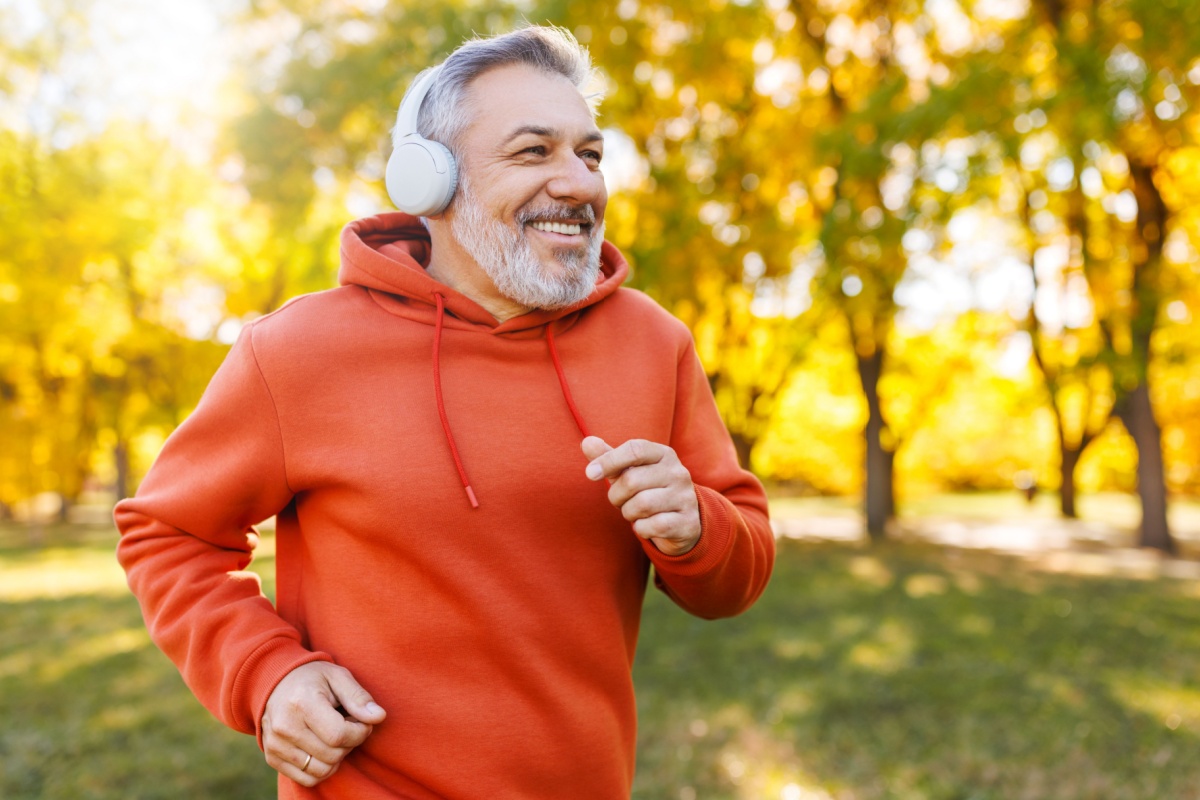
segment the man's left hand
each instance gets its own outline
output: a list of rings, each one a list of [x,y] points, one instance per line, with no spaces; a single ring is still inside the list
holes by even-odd
[[[592,480],[608,479],[611,483],[607,498],[632,525],[637,535],[652,542],[660,552],[672,556],[684,555],[694,547],[701,535],[701,523],[695,489],[689,473],[671,447],[646,440],[632,439],[614,448],[598,437],[590,436],[583,440],[581,447],[585,455],[591,460],[586,469],[586,476]]]

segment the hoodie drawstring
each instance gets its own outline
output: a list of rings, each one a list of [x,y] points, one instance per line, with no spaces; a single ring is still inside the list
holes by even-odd
[[[437,407],[443,430],[462,484],[472,507],[479,508],[479,503],[471,486],[451,430],[443,398],[440,373],[440,349],[445,311],[445,302],[442,294],[434,292],[437,309],[433,347],[433,378]],[[545,325],[547,344],[565,402],[582,436],[586,438],[589,434],[583,419],[573,399],[553,337],[552,322]]]
[[[564,398],[579,430],[584,438],[589,436],[585,423],[573,400],[554,341],[552,329],[552,323],[547,323],[545,327],[546,331],[546,338],[550,353],[558,378]]]
[[[440,375],[440,345],[442,332],[444,312],[444,297],[439,293],[433,293],[436,299],[437,309],[433,347],[433,375],[437,407],[443,430],[459,475],[468,498],[473,508],[478,508],[479,504],[471,486],[451,431],[443,400]]]

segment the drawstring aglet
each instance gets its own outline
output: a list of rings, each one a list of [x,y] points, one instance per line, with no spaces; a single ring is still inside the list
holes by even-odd
[[[472,508],[479,508],[479,503],[470,484],[461,458],[451,431],[442,393],[440,370],[440,349],[445,308],[443,295],[434,292],[437,309],[432,355],[434,387],[437,409],[446,440],[462,484]]]

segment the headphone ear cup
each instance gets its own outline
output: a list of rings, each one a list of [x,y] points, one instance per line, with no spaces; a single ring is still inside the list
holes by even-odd
[[[458,175],[457,162],[450,150],[439,142],[428,141],[428,144],[433,146],[442,151],[443,157],[447,168],[444,197],[439,208],[430,214],[439,213],[447,208],[453,198],[458,186]]]
[[[449,150],[440,143],[425,139],[416,134],[409,134],[395,147],[388,161],[386,172],[386,185],[389,196],[398,209],[415,216],[430,216],[438,214],[447,207],[457,186],[457,169],[455,160]]]

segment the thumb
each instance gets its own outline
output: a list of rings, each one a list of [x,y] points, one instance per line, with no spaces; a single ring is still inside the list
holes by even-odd
[[[372,725],[380,723],[386,718],[386,712],[374,702],[370,694],[356,682],[349,672],[344,670],[337,670],[327,676],[329,686],[341,706],[350,717],[357,721]]]
[[[593,436],[589,436],[581,441],[581,448],[585,456],[590,460],[594,459],[613,449],[612,447],[599,437]]]

